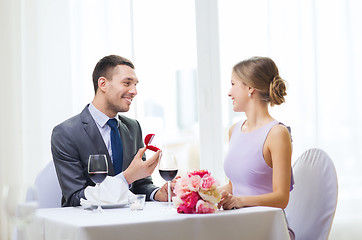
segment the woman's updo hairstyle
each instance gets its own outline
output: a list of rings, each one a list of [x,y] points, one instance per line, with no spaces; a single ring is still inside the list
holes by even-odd
[[[233,67],[233,70],[242,82],[248,86],[252,87],[258,91],[262,100],[270,103],[270,106],[279,105],[286,101],[283,97],[287,95],[285,81],[279,76],[279,72],[277,67],[273,60],[267,57],[253,57],[240,62]]]

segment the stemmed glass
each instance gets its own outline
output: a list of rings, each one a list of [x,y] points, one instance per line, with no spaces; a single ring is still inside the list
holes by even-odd
[[[174,154],[172,153],[167,152],[163,152],[160,158],[159,163],[159,172],[162,178],[166,181],[167,181],[168,189],[168,207],[162,210],[167,211],[171,211],[173,210],[171,204],[171,181],[176,177],[178,170],[177,162]]]
[[[106,155],[102,154],[99,154],[95,155],[91,155],[89,156],[88,167],[88,173],[92,181],[97,185],[98,191],[98,206],[95,212],[99,212],[100,213],[104,211],[101,207],[101,203],[100,186],[99,186],[104,180],[108,174],[108,165]]]
[[[9,239],[13,239],[9,236],[16,234],[16,238],[24,240],[27,239],[27,227],[31,222],[34,216],[36,210],[38,206],[37,197],[37,193],[36,188],[32,186],[22,185],[13,185],[7,186],[3,189],[4,205],[6,210],[7,215],[9,218],[10,233],[8,231]]]

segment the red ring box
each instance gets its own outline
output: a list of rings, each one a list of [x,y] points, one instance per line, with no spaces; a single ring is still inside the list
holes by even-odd
[[[144,142],[145,142],[146,148],[147,149],[151,150],[155,152],[158,152],[156,151],[161,150],[155,146],[151,145],[149,145],[152,141],[155,135],[156,134],[149,134],[147,135],[146,136]]]

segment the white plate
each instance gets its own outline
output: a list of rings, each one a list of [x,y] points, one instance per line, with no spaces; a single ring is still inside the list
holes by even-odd
[[[122,202],[124,203],[113,204],[101,205],[102,208],[105,209],[119,208],[124,207],[128,205],[128,202]],[[98,206],[93,206],[96,207]]]
[[[104,204],[100,206],[104,209],[121,208],[129,205],[128,202],[120,202],[122,203],[112,204]],[[97,205],[90,205],[86,206],[79,206],[82,208],[90,210],[93,209],[95,209],[99,206]]]

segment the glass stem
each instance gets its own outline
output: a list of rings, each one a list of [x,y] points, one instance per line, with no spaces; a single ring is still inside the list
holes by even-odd
[[[95,184],[98,186],[98,210],[100,210],[101,203],[100,194],[100,184],[99,183]]]
[[[171,192],[170,181],[166,182],[168,183],[168,208],[171,209]]]

